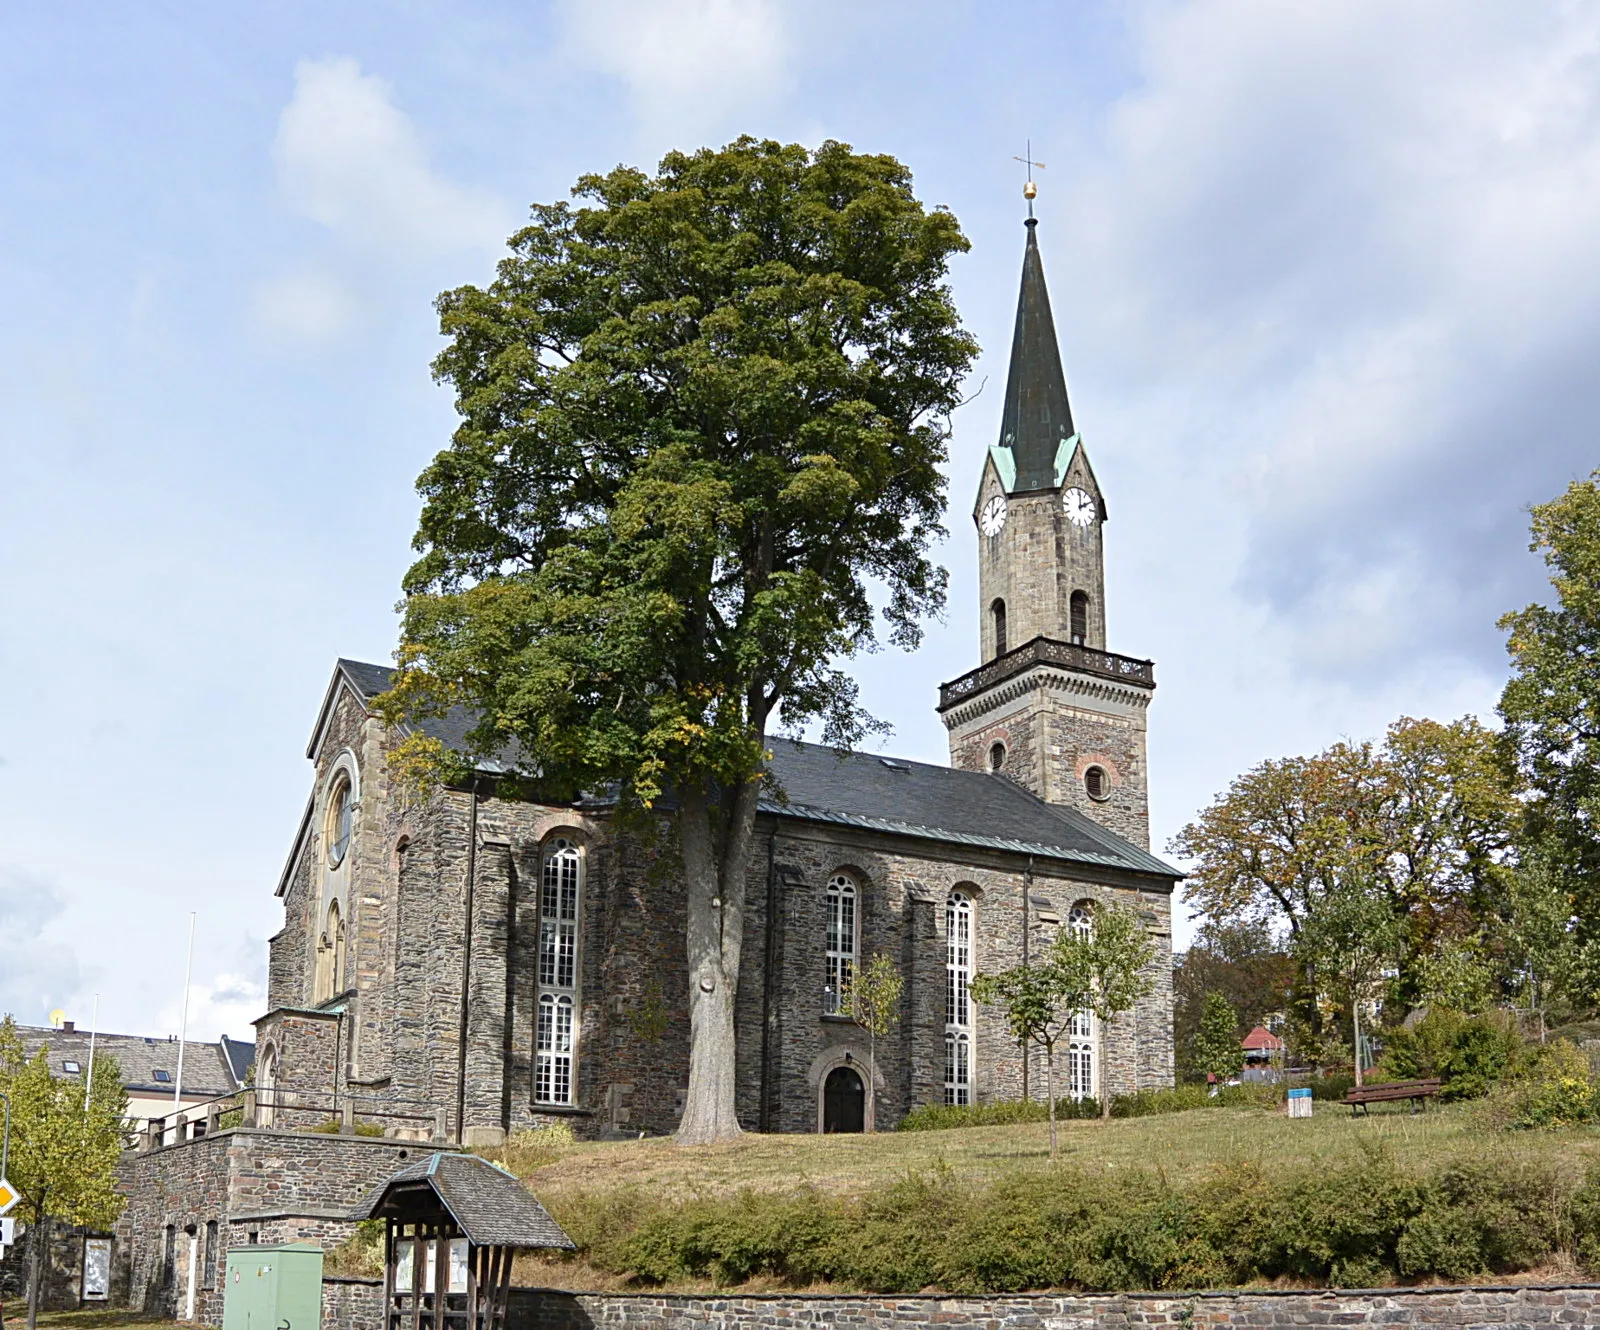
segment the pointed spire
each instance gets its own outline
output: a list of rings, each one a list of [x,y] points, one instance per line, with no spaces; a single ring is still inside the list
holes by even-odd
[[[1000,446],[1010,448],[1016,465],[1013,492],[1052,488],[1056,482],[1056,459],[1060,444],[1075,432],[1036,235],[1037,220],[1031,216],[1026,220],[1027,238],[1018,307],[1001,425]]]

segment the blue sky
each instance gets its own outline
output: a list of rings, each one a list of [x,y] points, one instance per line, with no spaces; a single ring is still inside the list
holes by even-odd
[[[1019,151],[1028,136],[1041,159],[1040,233],[1075,411],[1108,498],[1109,645],[1159,663],[1151,727],[1153,838],[1158,847],[1237,772],[1259,760],[1377,733],[1397,715],[1489,714],[1505,672],[1496,615],[1542,594],[1542,568],[1526,551],[1526,509],[1600,461],[1600,5],[1390,0],[1007,4],[659,0],[506,4],[0,5],[0,1009],[39,1022],[54,1007],[131,1032],[176,1030],[188,911],[199,911],[193,1032],[246,1034],[263,1001],[265,940],[281,922],[272,891],[309,785],[303,747],[335,656],[387,660],[417,502],[412,481],[452,428],[450,400],[429,378],[437,291],[486,278],[528,203],[563,196],[579,173],[752,133],[813,144],[830,136],[907,161],[924,200],[952,207],[974,245],[952,277],[961,308],[985,349],[951,447],[951,612],[914,657],[890,652],[859,663],[865,700],[896,726],[889,750],[943,761],[935,686],[976,664],[975,539],[968,513],[983,450],[994,439],[1022,245]]]

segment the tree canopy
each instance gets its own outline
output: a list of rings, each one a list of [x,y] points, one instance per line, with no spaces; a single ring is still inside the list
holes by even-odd
[[[941,529],[947,418],[977,347],[961,325],[946,282],[948,260],[967,245],[951,213],[922,206],[901,163],[829,141],[814,151],[744,137],[720,150],[667,154],[654,175],[627,166],[578,180],[574,203],[536,204],[490,285],[446,292],[437,303],[447,344],[434,373],[454,389],[461,424],[418,482],[424,501],[406,593],[391,716],[410,719],[463,703],[477,713],[466,754],[454,755],[417,734],[397,760],[435,776],[461,776],[473,758],[496,752],[553,798],[612,788],[624,807],[650,807],[669,794],[687,888],[692,1070],[680,1140],[734,1135],[732,1019],[747,862],[769,726],[819,725],[826,741],[846,747],[876,726],[839,661],[877,645],[880,621],[894,644],[915,645],[923,618],[943,607],[945,575],[928,554]]]
[[[1391,725],[1382,745],[1340,743],[1315,756],[1270,760],[1245,773],[1173,839],[1172,850],[1197,861],[1187,889],[1190,901],[1214,924],[1264,925],[1280,935],[1305,966],[1329,955],[1329,938],[1343,930],[1341,921],[1368,909],[1358,898],[1371,897],[1375,904],[1365,917],[1392,920],[1396,931],[1391,956],[1401,997],[1412,1001],[1421,989],[1420,963],[1452,938],[1471,934],[1503,898],[1522,811],[1504,770],[1499,736],[1468,716],[1450,723],[1404,718]]]
[[[1536,603],[1502,616],[1512,670],[1499,706],[1520,776],[1530,792],[1528,837],[1548,862],[1558,862],[1574,896],[1580,934],[1585,942],[1600,941],[1600,726],[1600,470],[1585,480],[1572,482],[1561,496],[1532,509],[1530,548],[1544,556],[1555,595],[1554,606]]]

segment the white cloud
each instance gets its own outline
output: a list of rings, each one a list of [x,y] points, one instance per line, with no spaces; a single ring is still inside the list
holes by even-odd
[[[363,73],[356,60],[343,57],[301,62],[296,69],[296,92],[282,114],[273,150],[281,190],[289,206],[370,255],[405,260],[501,245],[514,224],[509,210],[491,193],[453,182],[432,169],[424,142],[410,119],[395,105],[392,87],[382,79]]]
[[[284,341],[317,345],[332,341],[353,322],[359,311],[358,303],[346,286],[334,276],[311,271],[281,274],[259,284],[253,294],[253,311],[257,324],[270,335]]]
[[[560,11],[565,21],[567,54],[581,64],[624,81],[637,115],[655,135],[694,134],[712,131],[731,112],[766,103],[788,87],[788,23],[779,0],[562,0]]]
[[[23,1024],[43,1025],[52,1009],[65,1006],[79,991],[80,975],[76,958],[69,948],[45,937],[46,927],[64,908],[52,885],[42,878],[16,867],[0,865],[0,945],[5,948],[0,970],[0,1015],[11,1013]]]
[[[1348,679],[1415,667],[1419,659],[1464,656],[1498,669],[1497,613],[1538,592],[1539,570],[1524,554],[1524,508],[1592,465],[1600,389],[1591,367],[1600,354],[1600,11],[1590,6],[1361,0],[1338,5],[1202,0],[1191,4],[1150,3],[1135,12],[1143,81],[1112,110],[1101,154],[1081,162],[1069,221],[1075,299],[1097,307],[1097,343],[1068,358],[1082,377],[1119,380],[1124,424],[1139,417],[1163,448],[1169,493],[1142,502],[1173,513],[1210,488],[1248,532],[1234,566],[1177,556],[1195,583],[1233,584],[1290,630],[1298,668]],[[1197,421],[1226,422],[1216,447],[1194,449]],[[1155,389],[1167,399],[1167,414],[1136,401]],[[1179,529],[1155,534],[1165,546],[1184,542]]]

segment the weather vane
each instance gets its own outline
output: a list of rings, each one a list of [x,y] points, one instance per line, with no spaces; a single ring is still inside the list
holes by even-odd
[[[1013,160],[1023,163],[1028,169],[1028,173],[1024,188],[1024,195],[1028,202],[1028,217],[1033,218],[1033,201],[1037,194],[1037,187],[1033,177],[1035,170],[1045,169],[1045,163],[1032,159],[1031,152],[1031,140],[1027,140],[1025,150],[1026,156],[1014,156]]]

